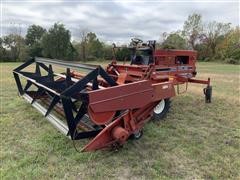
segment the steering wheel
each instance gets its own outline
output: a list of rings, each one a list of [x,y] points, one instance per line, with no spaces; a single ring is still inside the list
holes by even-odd
[[[144,42],[140,39],[138,38],[132,38],[132,40],[131,38],[132,42],[133,42],[136,44]]]

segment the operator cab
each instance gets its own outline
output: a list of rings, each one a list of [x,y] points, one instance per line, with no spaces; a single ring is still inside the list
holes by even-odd
[[[154,59],[153,56],[155,48],[155,45],[156,41],[148,41],[148,43],[143,43],[143,41],[139,39],[135,38],[133,38],[131,43],[129,47],[129,48],[131,52],[131,65],[148,65],[154,63]]]

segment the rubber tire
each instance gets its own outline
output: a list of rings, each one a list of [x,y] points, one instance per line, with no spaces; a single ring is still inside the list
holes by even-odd
[[[163,108],[162,112],[158,114],[153,111],[153,119],[157,121],[159,121],[163,119],[164,119],[170,108],[170,104],[171,104],[170,98],[166,98],[168,99],[164,99],[165,103],[164,110]]]
[[[130,135],[129,139],[136,140],[140,139],[143,135],[143,130],[141,130],[137,133],[134,133]]]
[[[134,133],[133,136],[134,139],[137,140],[141,138],[143,134],[143,130],[141,130],[137,133]]]

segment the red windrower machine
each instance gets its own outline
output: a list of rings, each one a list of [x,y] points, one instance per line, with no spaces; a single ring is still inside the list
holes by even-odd
[[[20,94],[48,119],[61,132],[74,141],[85,138],[92,139],[82,149],[82,151],[90,151],[122,145],[131,137],[139,139],[142,135],[144,125],[151,119],[159,120],[164,118],[170,107],[170,99],[176,95],[187,91],[188,83],[196,83],[207,85],[203,90],[206,103],[211,103],[212,89],[210,85],[210,78],[207,80],[201,80],[195,79],[196,73],[196,60],[197,52],[188,50],[161,50],[155,49],[155,41],[149,41],[145,44],[139,39],[133,38],[129,47],[131,54],[131,63],[118,64],[115,57],[105,69],[100,66],[76,63],[38,57],[32,58],[12,71]],[[60,67],[65,69],[64,72],[57,72]],[[180,85],[184,85],[184,90],[180,90]],[[113,50],[115,53],[116,46]]]

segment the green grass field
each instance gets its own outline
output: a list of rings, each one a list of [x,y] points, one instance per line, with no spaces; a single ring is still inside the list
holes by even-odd
[[[72,142],[57,131],[39,112],[17,95],[17,91],[11,70],[18,66],[18,63],[1,63],[1,73],[0,84],[1,94],[0,98],[1,104],[0,119],[1,145],[0,161],[1,172],[0,179],[113,179],[231,179],[240,179],[240,75],[240,66],[211,63],[198,63],[198,78],[204,78],[211,77],[213,88],[213,98],[211,104],[205,104],[202,92],[203,85],[189,85],[189,89],[188,93],[180,95],[172,99],[171,109],[164,121],[158,122],[150,122],[145,126],[143,137],[139,140],[130,140],[122,148],[117,151],[100,151],[88,153],[77,153],[73,147]],[[87,142],[84,141],[77,144],[82,146]]]

